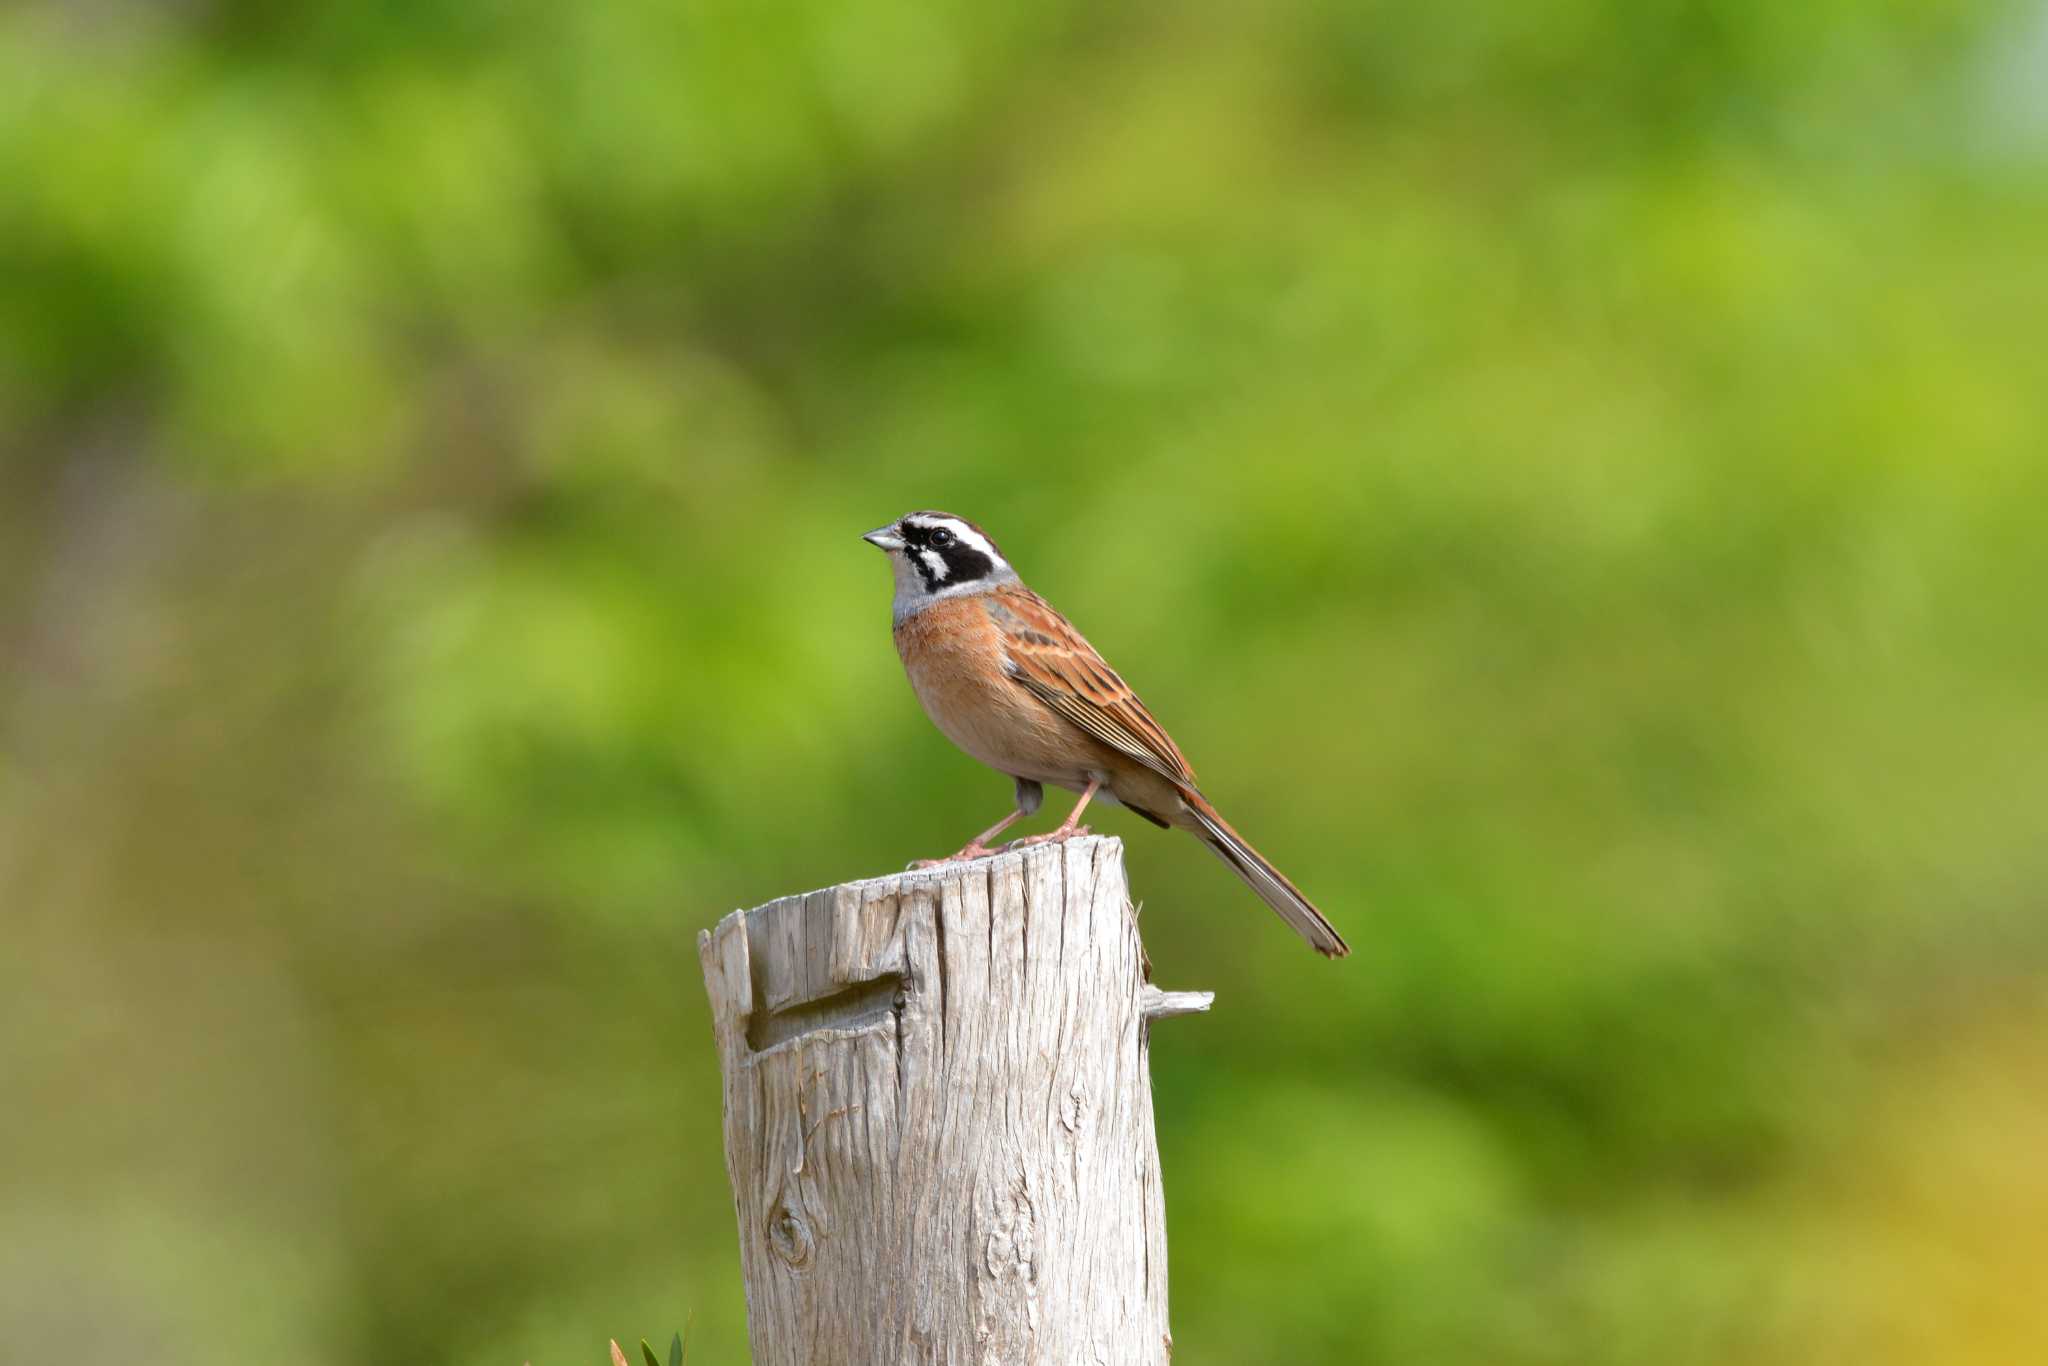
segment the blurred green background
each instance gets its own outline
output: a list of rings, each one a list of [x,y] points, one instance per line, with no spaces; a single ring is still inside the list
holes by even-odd
[[[2048,1360],[2048,326],[2048,9],[1964,0],[969,5],[935,0],[737,4],[95,2],[0,13],[0,1355],[20,1361],[571,1364],[695,1319],[694,1361],[744,1361],[744,1318],[694,933],[726,910],[946,851],[1005,809],[1009,785],[954,752],[917,711],[887,640],[888,572],[856,534],[916,506],[974,516],[1137,684],[1235,821],[1328,908],[1357,953],[1320,963],[1199,848],[1117,813],[1160,981],[1219,992],[1217,1013],[1160,1030],[1154,1055],[1180,1363],[2005,1363]]]

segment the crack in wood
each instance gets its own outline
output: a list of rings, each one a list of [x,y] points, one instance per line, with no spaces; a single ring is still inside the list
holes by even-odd
[[[806,1033],[829,1029],[857,1029],[889,1020],[895,1013],[897,996],[903,980],[899,973],[887,973],[870,981],[855,984],[835,993],[773,1011],[756,1010],[748,1019],[746,1038],[751,1049],[758,1053]]]

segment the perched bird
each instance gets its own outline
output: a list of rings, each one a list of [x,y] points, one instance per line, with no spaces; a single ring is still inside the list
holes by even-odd
[[[894,574],[894,639],[915,693],[936,726],[964,752],[1014,779],[1017,807],[951,857],[970,859],[990,852],[988,842],[1039,807],[1046,783],[1081,794],[1058,830],[1017,843],[1059,840],[1082,831],[1078,821],[1092,798],[1120,804],[1159,826],[1190,830],[1318,952],[1334,959],[1350,952],[1344,940],[1306,897],[1231,827],[1197,789],[1193,772],[1173,740],[1128,686],[1069,622],[1023,583],[986,533],[970,522],[943,512],[913,512],[863,537],[889,555]]]

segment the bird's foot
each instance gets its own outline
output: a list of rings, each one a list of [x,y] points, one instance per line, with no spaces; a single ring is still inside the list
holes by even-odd
[[[973,842],[945,858],[915,860],[906,866],[908,871],[917,871],[939,867],[953,862],[971,860],[989,855],[997,851],[977,842]]]
[[[1075,825],[1050,832],[1021,838],[1010,842],[1004,846],[1004,850],[1014,850],[1046,843],[1061,842],[1070,838],[1089,835],[1093,833],[1087,825]]]

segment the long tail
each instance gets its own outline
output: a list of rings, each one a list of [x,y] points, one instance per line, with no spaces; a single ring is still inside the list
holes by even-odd
[[[1330,958],[1344,957],[1350,948],[1320,911],[1281,873],[1238,834],[1199,793],[1184,790],[1183,798],[1196,823],[1193,832],[1318,953]]]

